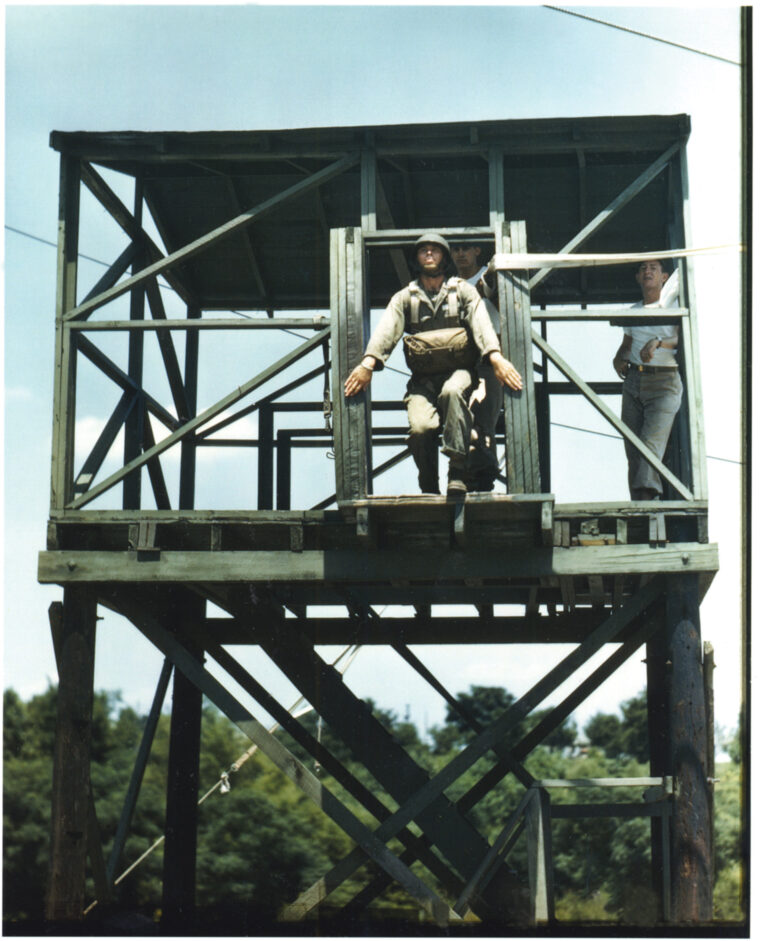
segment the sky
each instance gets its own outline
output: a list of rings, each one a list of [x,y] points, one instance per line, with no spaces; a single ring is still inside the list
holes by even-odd
[[[689,114],[693,124],[688,149],[692,246],[734,244],[740,242],[740,70],[735,65],[540,6],[94,5],[29,5],[5,6],[5,175],[4,208],[5,369],[4,683],[26,698],[56,680],[46,609],[62,590],[36,584],[37,553],[44,548],[49,499],[55,293],[58,178],[58,156],[48,145],[50,131],[240,130],[611,115]],[[710,540],[719,544],[721,568],[701,607],[702,636],[715,646],[715,723],[728,730],[736,725],[742,697],[740,475],[741,444],[739,255],[734,252],[696,259],[696,303],[701,351],[710,509]],[[607,433],[611,431],[589,406],[568,402],[553,408],[553,489],[558,502],[627,499],[622,442],[561,427],[568,424]],[[519,696],[571,648],[502,647],[414,648],[418,656],[455,694],[473,684],[505,686]],[[739,7],[577,7],[573,10],[725,58],[739,60]],[[444,720],[445,704],[391,651],[363,648],[345,677],[351,689],[427,729]],[[162,659],[132,626],[101,610],[96,659],[95,688],[121,691],[125,703],[148,710]],[[611,360],[621,340],[620,330],[597,324],[580,340],[576,328],[558,329],[550,336],[555,346],[586,379],[613,379]],[[198,506],[250,507],[250,475],[227,454],[203,454]],[[119,233],[85,194],[81,249],[81,290],[93,283],[124,245]],[[214,336],[204,353],[215,365],[200,381],[200,408],[250,376],[243,340],[232,353]],[[644,665],[637,655],[577,711],[579,726],[597,711],[613,711],[645,685]],[[103,386],[83,373],[85,388],[78,407],[78,453],[83,454],[104,420]],[[235,651],[286,703],[297,696],[269,662],[255,651]],[[308,480],[330,486],[332,464],[326,451],[315,454]],[[409,490],[409,465],[388,477],[384,487]],[[399,385],[383,373],[382,398],[392,398]],[[109,181],[128,204],[131,198],[124,181],[110,175]],[[267,337],[273,354],[298,342]],[[294,507],[309,507],[309,493],[296,490]],[[239,433],[256,433],[251,420]]]

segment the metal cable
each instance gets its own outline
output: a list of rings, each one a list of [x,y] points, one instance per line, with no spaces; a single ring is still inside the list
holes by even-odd
[[[741,67],[742,63],[734,60],[666,39],[660,37],[583,14],[573,10],[547,5],[543,5],[545,9],[577,17],[597,24],[602,25],[678,48],[730,64]]]

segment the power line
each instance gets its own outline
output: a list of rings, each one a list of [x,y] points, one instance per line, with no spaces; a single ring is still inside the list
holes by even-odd
[[[622,440],[621,436],[556,422],[550,422],[551,425],[594,435],[612,438],[616,440]],[[6,224],[4,228],[15,233],[50,246],[57,248],[57,244]],[[710,455],[705,455],[709,459],[740,465],[745,462]],[[283,328],[283,332],[288,333],[300,339],[308,339],[310,338],[298,333],[291,329]],[[386,369],[404,376],[409,377],[409,372],[386,365]],[[80,257],[85,258],[98,264],[108,267],[107,263],[95,258],[79,253]],[[240,310],[231,310],[231,312],[247,319],[257,319]],[[561,8],[547,7],[549,9],[555,9],[561,12],[571,12],[559,10]],[[170,285],[165,285],[167,289],[173,290]]]
[[[619,441],[623,441],[622,436],[562,423],[551,421],[550,425],[589,434],[613,439]],[[706,458],[743,466],[744,462],[738,460],[709,455],[706,455]]]
[[[543,5],[546,9],[576,17],[648,39],[659,42],[720,61],[741,67],[742,63],[725,57],[656,36],[580,13],[576,11],[548,5]]]
[[[56,242],[51,241],[21,230],[9,225],[5,224],[4,228],[15,233],[49,246],[56,248],[58,247]],[[88,260],[105,267],[109,267],[109,265],[101,260],[79,252],[78,257]]]

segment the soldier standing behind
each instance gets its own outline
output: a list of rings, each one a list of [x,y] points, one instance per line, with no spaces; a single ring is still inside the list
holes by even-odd
[[[474,420],[474,439],[467,461],[467,484],[470,491],[492,491],[498,471],[498,460],[495,443],[496,425],[503,406],[502,385],[496,377],[490,362],[484,359],[477,367],[478,383],[471,396],[470,403]],[[482,297],[497,337],[500,333],[500,318],[498,308],[490,301],[491,292],[484,278],[487,268],[481,264],[481,246],[470,243],[453,243],[452,248],[452,257],[458,276],[477,288]]]

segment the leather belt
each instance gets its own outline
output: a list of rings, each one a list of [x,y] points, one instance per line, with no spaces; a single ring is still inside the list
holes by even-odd
[[[654,373],[666,371],[674,371],[678,369],[678,366],[655,366],[631,364],[633,370],[643,373]]]

